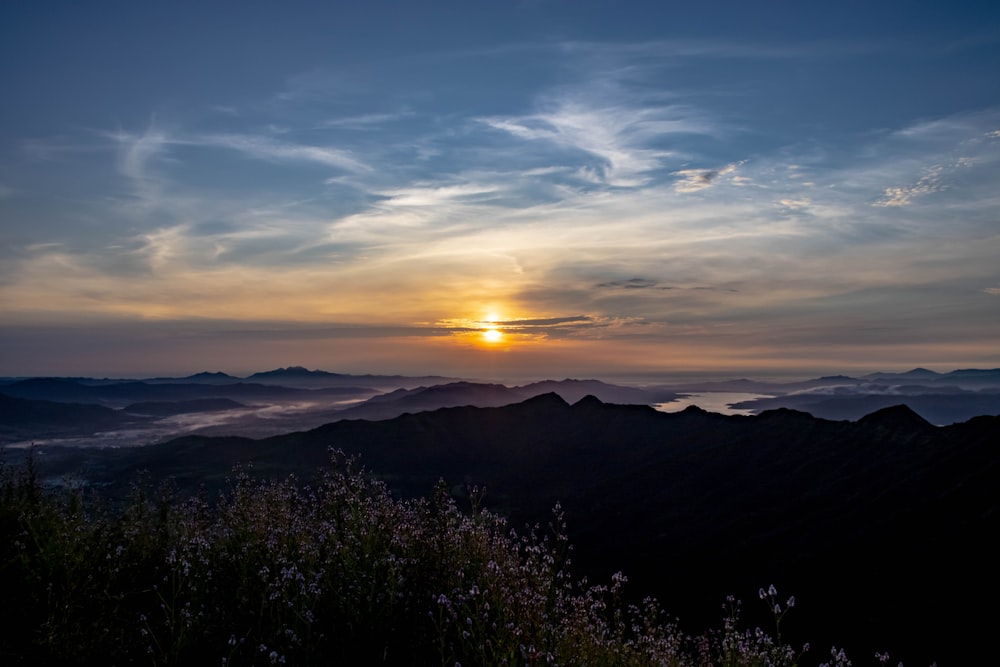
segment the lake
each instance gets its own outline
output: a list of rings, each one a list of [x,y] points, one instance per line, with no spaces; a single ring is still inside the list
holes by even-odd
[[[688,394],[688,396],[666,403],[653,404],[657,410],[665,412],[678,412],[690,406],[695,405],[707,411],[728,415],[753,415],[754,411],[747,409],[733,409],[730,405],[744,401],[770,397],[769,395],[743,392],[704,392]]]

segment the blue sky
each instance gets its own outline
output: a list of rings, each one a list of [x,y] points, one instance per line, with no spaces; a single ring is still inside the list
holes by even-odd
[[[1000,366],[1000,10],[990,3],[774,3],[535,2],[206,3],[5,3],[0,9],[0,313],[0,375],[185,373],[208,369],[242,373],[291,363],[349,372],[405,372],[500,377],[727,371],[759,374]]]

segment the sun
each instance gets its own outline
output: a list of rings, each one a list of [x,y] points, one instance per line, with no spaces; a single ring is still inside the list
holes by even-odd
[[[501,341],[503,337],[503,333],[496,329],[487,329],[482,334],[485,341],[489,343],[497,343]]]

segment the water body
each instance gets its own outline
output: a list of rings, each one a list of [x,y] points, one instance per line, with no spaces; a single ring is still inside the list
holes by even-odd
[[[755,411],[748,409],[740,409],[730,408],[732,404],[760,398],[769,398],[769,395],[743,392],[705,392],[690,394],[682,398],[666,403],[653,404],[657,410],[665,412],[679,412],[692,405],[697,406],[709,412],[718,413],[726,415],[752,415]]]

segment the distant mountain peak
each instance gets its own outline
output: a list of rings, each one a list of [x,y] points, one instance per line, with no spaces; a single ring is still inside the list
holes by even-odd
[[[191,380],[204,379],[231,379],[236,380],[236,377],[220,371],[212,372],[206,371],[202,371],[181,379]]]
[[[878,410],[859,419],[856,423],[868,426],[881,427],[896,431],[907,432],[918,431],[933,428],[933,425],[905,404],[899,404]]]
[[[866,375],[865,378],[883,379],[908,379],[912,380],[917,379],[928,380],[932,380],[943,377],[943,374],[922,367],[918,367],[902,373],[890,372],[877,372]]]
[[[783,407],[779,407],[761,411],[760,413],[756,415],[756,419],[761,420],[784,419],[794,419],[800,421],[822,420],[805,411],[792,408]]]
[[[265,377],[314,377],[337,376],[338,374],[320,370],[310,370],[301,366],[292,366],[275,369],[270,371],[258,372],[248,377],[247,379]]]
[[[602,406],[606,404],[595,396],[591,394],[588,394],[572,405],[575,407],[580,407],[585,408]]]
[[[528,405],[540,407],[553,406],[568,406],[569,404],[558,394],[554,392],[547,392],[527,399],[520,403],[520,405]]]
[[[1000,369],[957,369],[946,374],[947,376],[958,377],[971,377],[994,376],[1000,375]]]
[[[905,376],[918,377],[929,377],[941,375],[934,371],[922,367],[918,367],[911,370],[901,374],[901,375]]]

